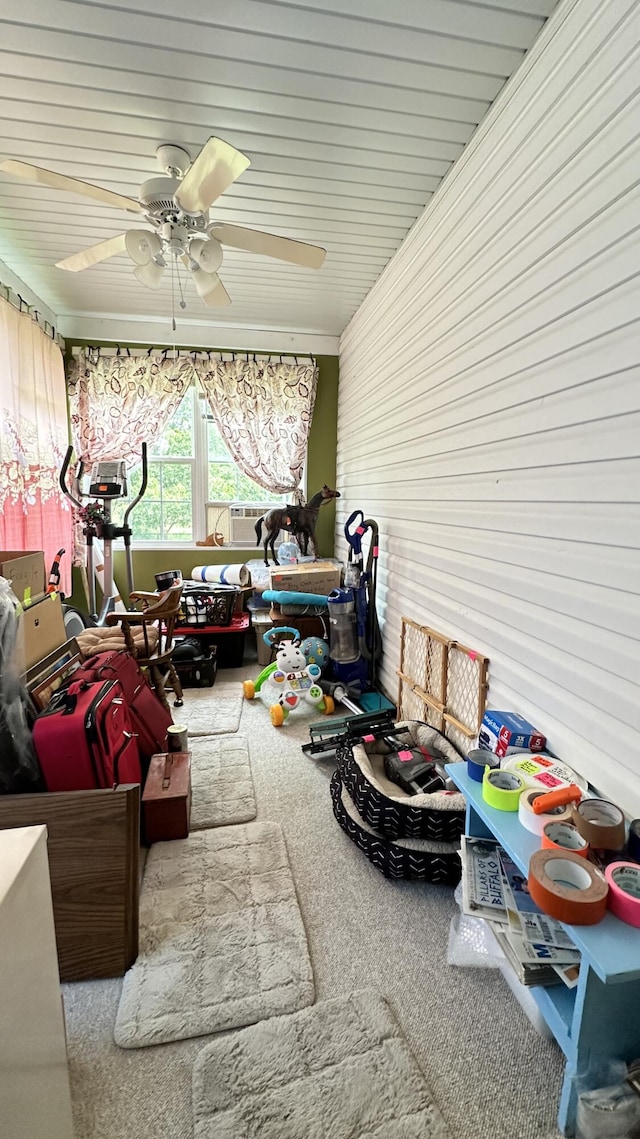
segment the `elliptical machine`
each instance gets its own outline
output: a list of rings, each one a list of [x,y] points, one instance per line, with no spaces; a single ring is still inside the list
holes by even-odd
[[[67,485],[67,474],[74,448],[69,445],[60,474],[60,485],[64,494],[81,513],[87,548],[88,599],[91,616],[96,616],[96,596],[94,566],[94,538],[104,542],[104,577],[103,602],[96,625],[105,625],[107,615],[114,610],[119,597],[115,592],[113,570],[113,541],[121,536],[124,540],[128,591],[133,593],[134,585],[131,540],[132,532],[129,522],[130,514],[145,494],[147,483],[147,444],[141,444],[142,477],[140,490],[126,510],[122,526],[115,525],[110,518],[113,499],[126,497],[128,492],[126,463],[122,460],[97,462],[91,466],[88,491],[82,491],[82,480],[85,474],[84,463],[80,461],[72,483],[73,491]],[[92,512],[89,504],[83,503],[82,499],[99,500],[104,505]]]

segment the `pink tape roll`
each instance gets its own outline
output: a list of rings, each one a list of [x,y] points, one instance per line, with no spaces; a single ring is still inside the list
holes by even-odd
[[[611,864],[605,868],[605,877],[609,887],[608,904],[611,911],[620,919],[630,925],[640,928],[640,865],[633,863],[618,861]]]

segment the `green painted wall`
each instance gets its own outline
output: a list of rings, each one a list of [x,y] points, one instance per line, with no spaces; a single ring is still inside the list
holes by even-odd
[[[319,374],[316,399],[308,446],[307,477],[308,498],[312,496],[325,483],[335,488],[337,439],[337,410],[339,367],[338,356],[316,356]],[[242,562],[261,555],[261,551],[255,547],[246,550],[204,547],[196,549],[157,549],[149,548],[133,550],[135,588],[145,590],[155,589],[154,573],[169,569],[179,569],[187,579],[196,564],[225,564],[229,562]],[[318,520],[317,537],[319,554],[326,557],[334,555],[335,506],[332,502],[321,509]],[[126,596],[126,576],[124,550],[119,542],[114,549],[114,573],[119,590]],[[74,590],[71,600],[81,608],[87,608],[78,576],[74,575]],[[68,345],[68,353],[73,346],[87,346],[88,342],[78,342]],[[135,541],[135,511],[132,520]],[[130,347],[152,347],[132,343]]]

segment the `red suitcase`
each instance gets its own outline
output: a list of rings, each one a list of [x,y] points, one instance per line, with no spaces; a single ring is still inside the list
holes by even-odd
[[[99,682],[78,681],[74,679],[69,687],[56,693],[47,708],[34,720],[33,741],[48,791],[53,792],[107,788],[119,783],[141,783],[141,771],[137,740],[120,685],[115,681]]]
[[[96,654],[87,660],[82,667],[73,674],[73,679],[82,679],[90,681],[116,680],[120,683],[125,700],[128,706],[134,730],[137,734],[139,751],[142,759],[148,762],[152,755],[165,750],[167,729],[173,722],[171,715],[160,702],[134,657],[127,651],[113,651]]]

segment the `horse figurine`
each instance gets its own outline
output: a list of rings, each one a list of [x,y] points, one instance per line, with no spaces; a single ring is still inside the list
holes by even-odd
[[[264,522],[266,530],[264,542],[264,555],[265,565],[269,566],[268,547],[270,546],[274,564],[279,565],[275,550],[275,540],[281,529],[286,530],[302,540],[301,547],[306,555],[309,540],[313,549],[315,561],[318,557],[315,535],[315,530],[320,506],[340,497],[340,493],[330,488],[325,484],[306,505],[288,505],[273,508],[256,521],[255,528],[258,546],[262,541],[262,526]]]

